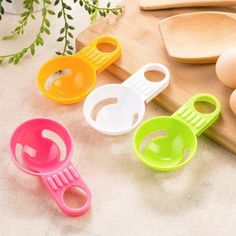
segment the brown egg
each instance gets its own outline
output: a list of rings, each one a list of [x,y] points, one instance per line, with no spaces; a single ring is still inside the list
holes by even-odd
[[[225,86],[236,89],[236,48],[232,48],[222,53],[224,54],[221,54],[217,61],[216,66],[216,75],[217,73],[218,78]]]
[[[236,113],[236,90],[234,90],[230,97],[230,101],[229,101],[231,109],[235,115]]]

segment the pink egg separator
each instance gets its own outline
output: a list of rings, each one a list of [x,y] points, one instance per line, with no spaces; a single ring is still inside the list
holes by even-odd
[[[62,125],[55,121],[47,118],[35,118],[27,121],[18,126],[11,137],[10,146],[11,158],[18,168],[29,174],[41,176],[44,183],[53,197],[61,211],[67,215],[72,216],[79,216],[85,213],[90,208],[91,202],[91,192],[74,167],[71,161],[72,152],[73,148],[72,139],[68,131]],[[78,187],[86,194],[86,200],[83,206],[79,208],[72,208],[67,205],[64,200],[64,194],[69,188]],[[62,144],[65,149],[65,154],[63,154],[62,146],[57,144]]]

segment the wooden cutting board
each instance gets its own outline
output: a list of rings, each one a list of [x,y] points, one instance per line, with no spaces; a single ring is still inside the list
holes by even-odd
[[[235,1],[233,0],[139,0],[139,4],[142,9],[147,10],[167,9],[175,8],[188,7],[207,6],[231,6],[235,5]]]
[[[147,63],[156,62],[162,63],[168,67],[171,73],[171,84],[164,92],[155,99],[157,103],[168,111],[172,113],[174,112],[191,97],[196,94],[202,92],[208,92],[218,97],[222,105],[222,115],[219,121],[212,127],[206,131],[206,135],[213,140],[236,154],[236,118],[230,110],[228,102],[232,90],[223,86],[217,79],[215,71],[215,65],[191,65],[179,63],[169,58],[165,50],[158,27],[158,22],[167,17],[178,14],[190,12],[190,10],[185,9],[177,10],[167,10],[148,12],[140,10],[137,0],[129,0],[125,2],[126,9],[124,15],[117,17],[112,15],[107,18],[103,18],[92,25],[78,36],[76,40],[76,45],[78,50],[96,37],[103,34],[115,35],[121,42],[123,47],[122,56],[120,60],[107,69],[111,73],[120,79],[125,80],[142,66]],[[211,8],[197,8],[200,10],[218,10],[222,11],[235,12],[234,8]],[[198,10],[196,9],[191,9],[191,13]]]

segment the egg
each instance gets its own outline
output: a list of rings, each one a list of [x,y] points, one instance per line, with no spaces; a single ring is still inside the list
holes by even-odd
[[[216,73],[218,78],[225,86],[236,89],[236,48],[232,48],[225,51],[225,52],[221,54],[217,61],[216,66]]]
[[[229,100],[231,110],[232,110],[235,115],[236,113],[236,90],[234,90],[230,97],[230,102]]]

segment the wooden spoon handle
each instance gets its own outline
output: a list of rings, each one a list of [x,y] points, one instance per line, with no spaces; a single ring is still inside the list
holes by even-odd
[[[145,10],[152,10],[167,9],[172,8],[191,7],[210,6],[232,6],[236,5],[236,0],[139,0],[139,4],[142,9]]]

